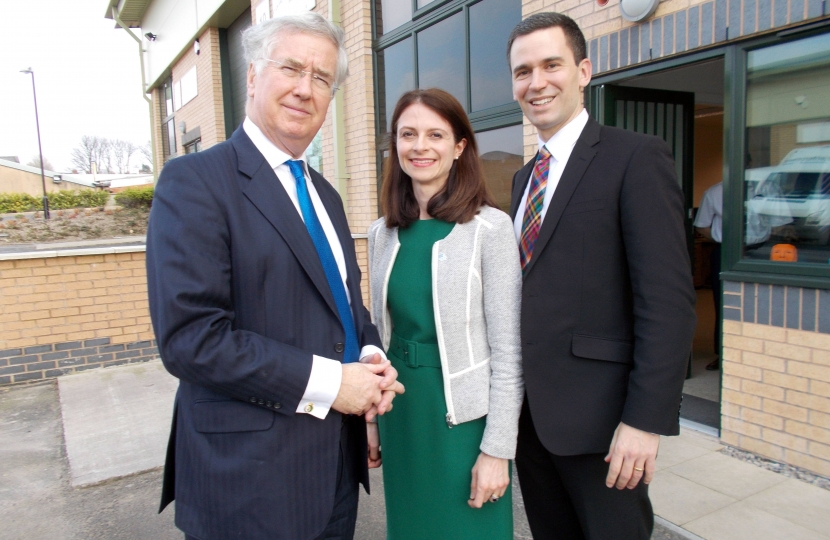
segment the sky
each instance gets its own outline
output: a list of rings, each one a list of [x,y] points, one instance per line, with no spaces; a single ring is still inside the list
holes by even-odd
[[[114,21],[104,18],[108,0],[0,0],[0,136],[0,156],[17,156],[24,165],[39,154],[31,76],[19,71],[30,67],[34,70],[43,156],[59,173],[71,170],[71,152],[85,135],[127,140],[137,145],[145,145],[150,138],[149,109],[142,95],[138,44],[122,29],[116,29]]]

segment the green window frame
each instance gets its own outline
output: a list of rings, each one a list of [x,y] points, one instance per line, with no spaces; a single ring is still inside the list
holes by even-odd
[[[376,155],[378,176],[377,181],[377,189],[379,194],[381,185],[385,143],[389,135],[386,131],[386,110],[384,80],[379,71],[379,53],[408,39],[411,40],[413,53],[412,64],[414,89],[419,87],[418,58],[418,34],[460,13],[463,20],[463,50],[447,52],[450,54],[464,54],[465,93],[461,102],[465,109],[475,132],[480,132],[520,125],[523,120],[521,108],[512,98],[507,103],[472,112],[473,97],[471,84],[470,9],[481,2],[494,0],[435,0],[417,10],[418,0],[412,0],[412,16],[411,20],[378,37],[376,7],[382,0],[374,0],[371,5],[373,39],[373,61],[375,104],[375,127],[377,151]],[[503,51],[495,60],[503,64],[505,81],[510,81],[510,74]],[[520,14],[521,8],[520,0],[496,0],[516,2]]]
[[[378,76],[378,53],[409,38],[413,40],[414,59],[413,57],[414,85],[418,88],[418,33],[459,13],[463,13],[464,27],[464,50],[458,52],[464,54],[466,89],[465,98],[462,102],[475,131],[488,130],[522,123],[522,113],[518,103],[512,101],[502,105],[471,113],[471,102],[470,43],[469,11],[472,6],[486,0],[436,0],[417,10],[417,0],[412,0],[413,13],[412,20],[381,36],[377,36],[376,3],[381,0],[375,0],[372,4],[373,41],[373,61],[376,110],[380,111],[381,94],[384,90],[383,83]],[[375,114],[376,130],[380,141],[385,133],[385,126],[381,125],[383,114]],[[503,55],[498,60],[504,63],[504,78],[509,81],[510,74]]]
[[[812,30],[796,28],[780,32],[775,35],[746,41],[729,47],[726,52],[725,63],[726,75],[725,79],[724,164],[725,169],[724,188],[724,234],[722,250],[723,264],[722,280],[784,285],[813,288],[830,289],[830,264],[795,262],[777,262],[766,260],[754,260],[743,257],[743,240],[745,233],[745,199],[744,189],[747,112],[747,59],[750,52],[827,33],[827,28]]]

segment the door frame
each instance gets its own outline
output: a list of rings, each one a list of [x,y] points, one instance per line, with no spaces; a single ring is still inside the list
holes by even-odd
[[[585,106],[588,111],[596,109],[602,114],[606,114],[601,102],[594,104],[591,99],[601,100],[603,96],[600,90],[603,85],[614,85],[632,77],[664,71],[668,69],[679,68],[706,61],[721,58],[724,62],[724,89],[723,148],[724,164],[722,178],[724,189],[724,209],[727,209],[727,196],[730,185],[730,149],[728,143],[733,137],[733,120],[736,106],[733,89],[735,84],[740,82],[735,77],[736,47],[733,44],[696,52],[665,60],[657,61],[593,78],[584,93]],[[717,436],[721,432],[723,414],[723,374],[721,369],[719,374],[718,389],[718,401],[720,412],[718,419]],[[721,346],[718,352],[719,359],[723,357],[723,330],[721,326]],[[692,177],[689,188],[692,193],[690,204],[693,208],[693,192],[694,180]],[[684,217],[684,222],[691,222],[688,212]],[[722,271],[729,268],[725,265],[722,265]],[[722,255],[725,247],[721,243]]]

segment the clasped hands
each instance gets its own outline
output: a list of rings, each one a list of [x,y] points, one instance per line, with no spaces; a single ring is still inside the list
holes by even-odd
[[[396,394],[404,393],[404,387],[397,379],[397,372],[388,360],[384,360],[378,352],[368,357],[361,358],[359,363],[343,364],[341,386],[332,408],[344,414],[366,415],[366,419],[370,421],[378,414],[382,415],[392,409],[392,401]]]

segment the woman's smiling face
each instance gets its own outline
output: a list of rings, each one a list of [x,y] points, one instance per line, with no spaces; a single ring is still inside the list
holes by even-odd
[[[414,103],[404,110],[397,121],[397,153],[402,170],[412,179],[414,188],[417,184],[423,187],[430,186],[437,190],[445,185],[454,160],[460,156],[466,145],[466,139],[456,142],[450,124],[433,110],[420,103]]]

